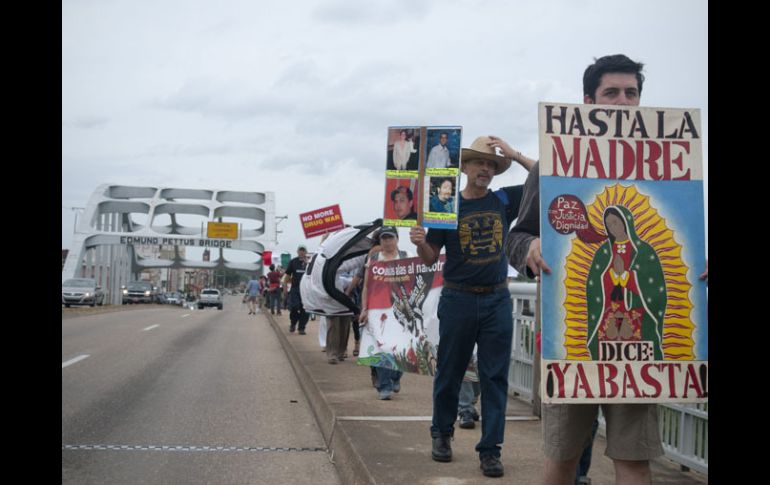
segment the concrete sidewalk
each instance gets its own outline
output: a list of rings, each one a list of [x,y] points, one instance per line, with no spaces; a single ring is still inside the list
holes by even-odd
[[[444,484],[506,483],[527,485],[541,483],[543,467],[541,424],[538,418],[532,416],[530,404],[509,396],[505,440],[501,450],[505,473],[503,478],[489,478],[482,475],[474,448],[480,437],[480,425],[471,431],[455,427],[452,463],[441,463],[431,460],[430,422],[432,410],[432,377],[406,373],[401,382],[401,391],[388,401],[379,401],[371,382],[369,368],[357,365],[352,353],[353,341],[352,330],[349,347],[349,359],[336,365],[329,365],[318,341],[318,320],[308,322],[306,335],[289,332],[288,311],[279,316],[262,311],[257,317],[265,317],[273,327],[285,349],[318,422],[342,482],[348,484],[385,484],[389,483]],[[708,482],[708,476],[695,472],[681,472],[679,465],[665,458],[653,462],[653,484],[695,485]],[[592,485],[614,485],[614,470],[611,460],[604,455],[606,441],[597,435],[590,474]]]

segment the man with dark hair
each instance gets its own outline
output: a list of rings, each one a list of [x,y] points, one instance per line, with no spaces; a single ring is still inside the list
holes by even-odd
[[[417,219],[417,215],[414,208],[413,192],[409,187],[403,186],[399,186],[392,191],[390,197],[393,203],[393,208],[397,218],[404,220],[407,219]]]
[[[652,481],[649,460],[663,454],[657,423],[657,406],[653,404],[601,404],[607,427],[607,455],[614,461],[617,484],[648,484]],[[591,446],[592,430],[600,404],[542,404],[545,460],[544,484],[566,484],[576,480],[576,467],[587,446]],[[599,58],[586,69],[583,77],[584,103],[630,106],[639,106],[644,77],[641,73],[642,65],[621,54]],[[543,259],[540,246],[539,167],[537,162],[532,168],[526,181],[517,223],[511,230],[506,245],[506,251],[511,265],[531,278],[539,277],[541,271],[548,273],[552,271]],[[530,160],[501,140],[497,138],[492,145],[500,148],[504,154],[520,162]]]
[[[522,186],[506,187],[494,192],[488,188],[494,177],[506,171],[511,166],[511,159],[490,148],[491,137],[476,138],[469,149],[462,148],[462,171],[467,177],[467,184],[460,193],[457,230],[431,228],[427,234],[422,226],[414,226],[410,232],[410,238],[423,262],[429,266],[437,261],[442,247],[446,247],[446,260],[443,271],[444,285],[438,306],[439,338],[437,365],[433,388],[432,457],[434,461],[447,462],[452,460],[451,439],[453,435],[462,380],[474,349],[474,344],[478,343],[478,368],[481,384],[482,436],[476,447],[484,476],[499,477],[505,473],[500,459],[501,445],[504,439],[508,376],[512,337],[512,300],[507,288],[507,259],[504,253],[507,231],[517,212],[521,196]]]
[[[426,168],[446,168],[450,166],[450,156],[449,151],[446,145],[448,140],[448,133],[444,132],[440,132],[439,143],[431,149],[426,162]]]
[[[633,61],[623,54],[618,54],[601,57],[600,59],[595,59],[595,63],[587,67],[584,73],[583,80],[583,85],[584,103],[589,104],[617,104],[613,102],[606,102],[614,99],[614,87],[608,78],[627,74],[635,75],[636,80],[636,85],[627,84],[627,88],[636,92],[636,99],[641,96],[642,89],[645,78],[641,72],[643,68],[644,64]],[[605,80],[604,88],[613,90],[613,92],[598,92],[604,75],[608,76]],[[603,103],[596,101],[597,97],[605,98]]]
[[[306,335],[305,328],[309,318],[303,306],[300,291],[301,280],[305,272],[307,263],[307,248],[303,245],[299,245],[297,252],[297,256],[291,260],[284,275],[284,292],[286,292],[287,285],[291,280],[291,288],[288,294],[288,308],[290,312],[290,334],[298,329],[299,335]]]

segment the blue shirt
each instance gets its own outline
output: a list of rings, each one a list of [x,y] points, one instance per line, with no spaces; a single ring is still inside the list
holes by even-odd
[[[257,280],[252,279],[249,282],[246,289],[247,290],[250,296],[257,296],[259,288],[259,284]]]
[[[454,212],[454,197],[450,197],[445,201],[441,201],[438,196],[434,194],[430,196],[430,200],[429,204],[430,212],[439,212],[450,213]]]
[[[508,263],[504,249],[509,227],[517,215],[523,191],[523,185],[501,188],[497,192],[488,191],[485,197],[477,199],[465,199],[460,194],[459,203],[458,228],[454,230],[430,228],[426,236],[426,241],[441,247],[446,247],[446,260],[443,270],[445,280],[458,284],[477,286],[489,286],[507,281]],[[507,204],[501,200],[507,198]],[[505,193],[499,195],[500,190]]]

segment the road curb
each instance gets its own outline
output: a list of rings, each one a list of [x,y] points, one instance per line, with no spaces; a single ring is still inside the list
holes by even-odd
[[[318,386],[311,376],[298,354],[271,314],[264,313],[271,325],[288,357],[290,363],[306,397],[326,444],[330,458],[336,469],[339,477],[344,485],[361,485],[366,484],[373,485],[377,483],[367,468],[348,434],[339,423],[336,415]]]

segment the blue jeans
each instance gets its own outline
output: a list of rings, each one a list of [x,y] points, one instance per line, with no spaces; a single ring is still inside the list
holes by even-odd
[[[381,367],[374,367],[377,377],[377,391],[393,391],[394,384],[399,383],[404,372]]]
[[[512,300],[506,287],[486,294],[476,294],[444,287],[438,307],[440,341],[438,346],[437,365],[433,389],[433,412],[431,436],[453,435],[462,380],[473,352],[474,344],[478,343],[478,367],[481,391],[482,415],[482,436],[475,449],[481,455],[500,455],[500,444],[504,442],[505,416],[507,401],[508,373],[510,362],[512,338]]]
[[[480,393],[480,386],[478,382],[462,381],[459,395],[458,410],[458,414],[464,412],[469,412],[473,413],[475,409],[474,405],[477,400]]]
[[[280,304],[281,296],[281,291],[279,287],[278,289],[269,292],[270,306],[271,312],[280,312],[281,308]]]

